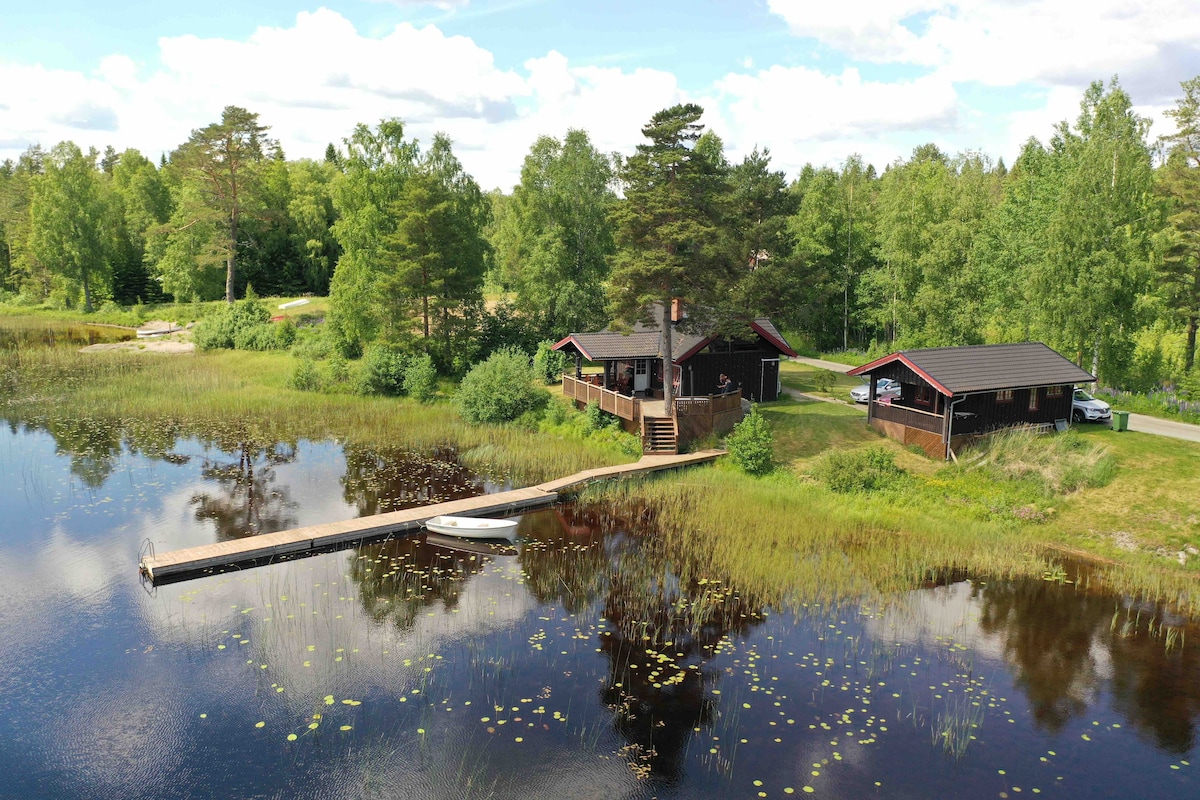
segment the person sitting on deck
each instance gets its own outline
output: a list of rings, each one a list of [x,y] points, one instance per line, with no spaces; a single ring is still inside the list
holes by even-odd
[[[731,379],[723,373],[720,374],[717,386],[717,394],[723,394],[732,392],[734,388]]]

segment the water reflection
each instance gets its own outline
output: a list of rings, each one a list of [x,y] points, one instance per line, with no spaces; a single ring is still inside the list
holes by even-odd
[[[87,346],[100,343],[128,341],[135,338],[134,331],[124,328],[94,325],[83,325],[64,323],[49,323],[44,321],[10,320],[0,327],[0,349],[14,349],[21,347]]]
[[[450,452],[439,452],[427,455],[396,449],[371,448],[349,443],[344,446],[346,469],[342,483],[344,501],[356,508],[359,517],[479,495],[483,493],[482,481],[456,461]]]
[[[437,539],[432,543],[427,542],[424,536],[416,535],[359,548],[350,568],[350,576],[358,585],[360,602],[367,615],[377,623],[387,622],[402,630],[411,629],[424,610],[435,605],[443,611],[451,611],[457,608],[467,581],[492,563],[494,556],[486,550],[488,545],[479,545],[475,548]],[[486,552],[472,552],[481,548]]]
[[[193,494],[190,501],[195,508],[195,520],[202,522],[211,522],[215,527],[218,542],[293,528],[298,525],[297,503],[292,500],[288,486],[277,485],[277,466],[294,462],[296,458],[296,446],[285,443],[261,444],[244,439],[231,451],[218,451],[218,456],[205,456],[200,474],[208,486],[215,485],[216,491],[203,491]]]
[[[1075,563],[1070,572],[1048,578],[990,582],[974,590],[979,602],[979,629],[1002,640],[1004,657],[1013,667],[1015,683],[1028,698],[1035,723],[1051,733],[1061,733],[1070,722],[1094,713],[1097,697],[1105,687],[1112,691],[1114,707],[1126,720],[1163,749],[1184,754],[1195,744],[1195,727],[1200,716],[1200,691],[1196,685],[1200,670],[1198,648],[1187,646],[1183,627],[1164,626],[1161,621],[1171,616],[1164,608],[1125,601],[1073,588],[1088,569]]]

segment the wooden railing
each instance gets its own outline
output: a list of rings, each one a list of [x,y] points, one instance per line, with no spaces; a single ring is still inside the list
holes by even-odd
[[[944,419],[941,415],[901,406],[876,401],[871,409],[872,417],[897,423],[910,427],[942,435],[944,428]]]
[[[628,420],[641,420],[640,399],[621,394],[585,380],[564,374],[562,383],[564,395],[584,403],[597,402],[602,410]]]
[[[742,397],[740,388],[732,392],[718,395],[676,397],[675,402],[676,416],[691,416],[717,414],[729,411],[740,410]]]

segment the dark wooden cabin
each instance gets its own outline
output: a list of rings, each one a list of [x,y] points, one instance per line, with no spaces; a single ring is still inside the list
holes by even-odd
[[[563,375],[563,393],[582,407],[591,401],[625,421],[627,429],[641,434],[644,452],[675,452],[688,442],[728,431],[744,416],[743,397],[756,401],[776,400],[779,394],[779,357],[797,355],[770,321],[762,317],[749,323],[750,337],[734,340],[673,330],[673,408],[664,407],[662,332],[658,327],[638,325],[628,334],[609,330],[592,333],[572,333],[554,345],[554,349],[574,355],[574,374]],[[600,374],[582,374],[584,360],[603,366]],[[732,390],[720,391],[718,378],[723,373],[732,380]],[[672,319],[678,319],[678,305]]]
[[[1041,342],[1025,343],[921,349],[896,352],[852,370],[847,374],[869,378],[868,424],[904,444],[917,444],[932,458],[948,458],[981,435],[1014,426],[1065,427],[1071,418],[1074,384],[1095,381],[1094,377]],[[876,380],[887,377],[902,385],[901,395],[888,401],[875,398]]]
[[[672,344],[675,393],[681,397],[704,396],[717,393],[720,374],[726,374],[744,397],[756,402],[773,401],[780,395],[779,362],[781,356],[797,355],[769,319],[759,318],[748,322],[751,335],[743,339],[730,339],[714,336],[674,331]],[[593,333],[572,333],[554,345],[554,349],[574,355],[576,362],[575,377],[581,377],[583,360],[602,364],[604,368],[604,387],[642,397],[663,397],[662,336],[660,328],[637,324],[629,334],[607,330]]]

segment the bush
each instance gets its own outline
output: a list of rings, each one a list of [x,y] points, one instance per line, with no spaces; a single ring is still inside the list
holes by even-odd
[[[828,453],[818,465],[815,471],[816,476],[825,482],[831,490],[841,493],[865,492],[885,489],[897,483],[906,473],[894,463],[894,453],[881,447],[870,448],[847,451],[834,450]]]
[[[254,298],[248,297],[200,321],[193,330],[193,340],[197,348],[202,350],[213,349],[234,349],[240,333],[244,342],[258,341],[258,334],[242,333],[247,329],[268,324],[270,320],[270,312]],[[273,349],[272,346],[260,349]]]
[[[277,349],[277,341],[274,326],[269,323],[241,328],[233,337],[233,344],[235,349],[253,351],[265,351]]]
[[[461,381],[455,400],[463,419],[473,423],[495,423],[515,420],[527,411],[538,409],[544,406],[549,397],[546,391],[533,385],[535,378],[529,357],[522,351],[512,348],[502,348],[471,369]]]
[[[305,391],[319,391],[321,387],[320,373],[316,365],[312,360],[306,358],[298,360],[289,379],[289,386],[294,389]]]
[[[367,350],[361,361],[358,374],[357,389],[359,393],[395,396],[401,395],[404,391],[405,373],[408,366],[408,358],[402,354],[384,346],[373,346]]]
[[[585,416],[589,430],[595,432],[619,427],[620,421],[618,417],[610,413],[603,411],[597,401],[593,400],[588,403],[585,409]]]
[[[754,404],[749,415],[736,425],[731,433],[726,438],[726,446],[731,458],[736,465],[745,472],[754,475],[760,475],[770,471],[772,466],[773,438],[768,421],[759,413],[758,406]]]
[[[334,351],[333,345],[324,327],[316,328],[305,327],[295,331],[295,339],[291,347],[292,353],[299,358],[307,358],[313,360],[322,360],[329,357]]]
[[[817,391],[824,393],[829,393],[836,382],[836,376],[834,372],[826,369],[818,369],[813,376],[813,383]]]
[[[539,343],[533,362],[535,373],[544,384],[549,385],[559,383],[567,364],[567,357],[565,353],[551,349],[554,345],[554,341],[546,340]]]
[[[431,401],[436,393],[437,385],[437,374],[432,357],[427,354],[409,359],[404,372],[403,389],[409,397],[423,403]]]

